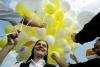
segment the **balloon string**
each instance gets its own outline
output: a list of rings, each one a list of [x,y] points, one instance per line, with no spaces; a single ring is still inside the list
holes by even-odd
[[[19,30],[20,31],[24,30],[23,29],[23,25],[24,19],[22,19],[22,24]],[[9,35],[13,33],[7,33],[9,34],[1,35],[0,37],[4,37]],[[27,26],[33,21],[31,20],[25,25]],[[16,33],[17,31],[19,29],[16,29]]]

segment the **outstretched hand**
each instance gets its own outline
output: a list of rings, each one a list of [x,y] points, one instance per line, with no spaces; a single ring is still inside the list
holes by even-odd
[[[24,16],[22,22],[20,23],[24,23],[22,24],[27,25],[33,27],[45,28],[47,25],[46,23],[40,23],[40,24],[34,20],[29,18],[29,17]]]
[[[7,44],[12,45],[16,46],[15,45],[17,44],[18,40],[18,36],[20,32],[18,29],[15,33],[14,31],[13,33],[8,35],[7,37],[8,41]]]
[[[51,56],[54,60],[58,58],[58,55],[56,53],[52,53]]]
[[[75,43],[76,41],[75,37],[76,33],[72,33],[71,36],[72,39]]]

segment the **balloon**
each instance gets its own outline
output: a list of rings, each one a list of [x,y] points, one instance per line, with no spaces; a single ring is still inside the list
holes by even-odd
[[[70,35],[66,35],[66,37],[68,44],[74,44],[73,40],[72,40]]]
[[[54,5],[56,6],[57,10],[60,9],[61,5],[60,0],[51,0]]]
[[[5,33],[8,34],[13,32],[16,31],[15,27],[11,25],[9,25],[5,27]]]
[[[47,35],[45,38],[45,40],[49,43],[47,44],[51,45],[55,43],[55,38],[51,35]]]
[[[16,51],[18,54],[17,58],[16,56],[17,61],[21,61],[25,62],[29,57],[31,54],[31,50],[32,52],[33,45],[27,45],[29,46],[22,44],[24,45],[20,46],[20,48]]]
[[[56,64],[56,62],[51,58],[51,54],[54,53],[55,53],[59,56],[57,57],[62,57],[64,55],[64,51],[62,47],[59,45],[51,45],[50,47],[49,45],[48,56],[48,63],[52,64]]]
[[[83,11],[79,13],[77,17],[79,24],[83,26],[82,27],[92,19],[95,15],[95,14],[89,11]]]
[[[5,45],[7,44],[7,37],[5,37],[1,39],[0,42],[0,46],[1,48]]]
[[[46,13],[51,15],[55,13],[54,12],[56,11],[56,8],[54,4],[50,3],[46,3],[44,6],[44,10]]]
[[[26,0],[22,1],[23,5],[27,8],[28,8],[29,11],[34,12],[41,12],[43,8],[43,3],[44,5],[45,0]]]
[[[58,57],[62,58],[65,54],[66,52],[65,48],[66,50],[65,46],[62,46],[62,44],[57,43],[53,45],[49,45],[48,56],[48,62],[52,64],[56,64],[56,62],[51,58],[51,54],[54,53],[55,53],[59,56]]]
[[[23,32],[21,32],[19,36],[19,39],[18,44],[20,44],[20,45],[16,45],[16,48],[18,48],[21,44],[23,44],[29,40],[30,38],[30,37],[27,33]]]
[[[38,40],[40,40],[35,36],[32,37],[28,40],[31,40],[35,42]]]
[[[56,64],[56,61],[51,58],[52,53],[54,53],[59,57],[60,57],[60,56],[59,52],[55,51],[52,51],[52,52],[51,51],[49,55],[48,53],[48,62],[51,64]]]
[[[45,36],[46,32],[45,28],[35,28],[35,35],[40,38],[44,36]]]
[[[57,37],[63,37],[67,35],[67,30],[63,29],[65,28],[59,28],[61,29],[57,29]]]
[[[55,12],[54,17],[55,15],[55,20],[59,21],[63,21],[64,17],[64,12],[61,10],[59,10]]]
[[[17,12],[23,16],[28,16],[26,17],[32,18],[33,17],[33,13],[28,10],[23,4],[22,2],[21,2],[17,4],[16,7],[16,12]]]
[[[63,1],[62,4],[62,6],[61,7],[64,12],[65,12],[69,11],[71,7],[69,3],[67,1]]]
[[[65,51],[66,53],[67,51],[67,53],[71,51],[71,46],[68,44],[67,39],[63,38],[59,40],[61,41],[59,42]]]
[[[20,53],[24,53],[28,48],[26,46],[22,46],[15,52]]]
[[[24,44],[24,46],[28,46],[33,45],[34,41],[30,41],[32,40],[29,41]]]
[[[70,18],[65,18],[64,20],[64,24],[69,27],[72,26],[73,22]]]

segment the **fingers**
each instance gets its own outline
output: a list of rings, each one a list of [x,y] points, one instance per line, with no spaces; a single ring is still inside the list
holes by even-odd
[[[40,27],[42,28],[46,28],[47,24],[46,23],[42,23]]]
[[[54,60],[55,59],[59,57],[58,56],[56,53],[52,53],[51,56]]]
[[[72,39],[75,43],[76,41],[75,37],[76,33],[72,33],[71,36]]]
[[[10,34],[7,36],[8,40],[8,44],[11,45],[16,45],[18,41],[18,36],[20,32],[18,29],[17,31],[12,33],[13,34]]]

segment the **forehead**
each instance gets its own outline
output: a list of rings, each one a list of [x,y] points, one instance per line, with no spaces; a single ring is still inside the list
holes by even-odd
[[[100,41],[96,41],[96,44],[93,46],[100,47]]]
[[[38,41],[37,45],[39,43],[46,44],[47,45],[45,41]]]

